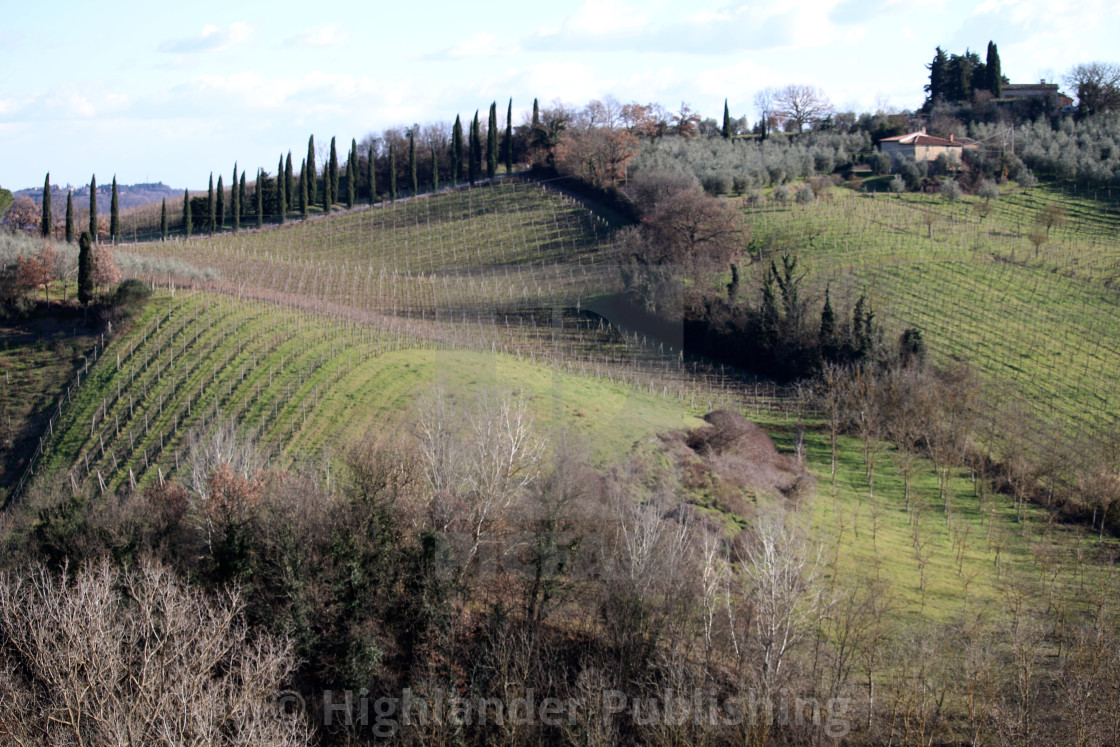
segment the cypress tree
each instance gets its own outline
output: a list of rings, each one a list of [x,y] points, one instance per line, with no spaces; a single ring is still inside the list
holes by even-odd
[[[411,193],[414,197],[418,192],[418,170],[416,160],[414,130],[409,130],[409,159],[410,185]]]
[[[72,198],[72,192],[68,190],[67,199],[65,237],[67,243],[72,243],[74,239],[73,203]]]
[[[91,176],[90,191],[89,228],[89,232],[93,241],[96,242],[98,234],[97,231],[98,227],[97,212],[97,188],[95,175]]]
[[[482,178],[483,160],[483,148],[481,138],[481,126],[477,109],[473,122],[475,145],[475,176],[476,180]]]
[[[451,158],[451,179],[453,185],[457,185],[460,178],[460,172],[463,150],[463,135],[461,121],[457,114],[452,133]]]
[[[220,232],[224,228],[226,216],[225,195],[225,191],[223,183],[223,176],[219,174],[217,186],[216,203],[216,218],[217,216],[216,230]]]
[[[82,232],[79,239],[78,284],[78,300],[83,306],[87,306],[92,301],[94,288],[93,275],[92,238],[89,232]]]
[[[835,315],[830,299],[830,286],[826,286],[826,295],[824,305],[821,312],[818,340],[821,355],[826,358],[834,357],[835,350]]]
[[[338,201],[339,177],[339,169],[335,141],[333,136],[331,140],[328,168],[328,174],[330,183],[329,190],[330,195],[329,206],[333,207],[333,204]],[[331,207],[328,207],[328,213]]]
[[[438,191],[439,187],[438,161],[437,156],[437,149],[433,147],[431,151],[431,190],[433,193]]]
[[[498,130],[496,108],[496,102],[492,102],[489,113],[488,126],[487,157],[487,175],[488,179],[492,179],[496,176],[496,172],[498,161]]]
[[[51,201],[49,174],[47,171],[43,191],[43,196],[41,206],[41,236],[46,237],[50,237],[52,230]]]
[[[247,194],[246,175],[245,171],[242,171],[238,190],[238,197],[240,208],[240,216],[243,217],[246,215],[247,205]]]
[[[237,165],[235,161],[231,184],[231,214],[233,231],[236,232],[240,229],[241,213],[241,200],[239,195],[238,182]]]
[[[282,155],[279,161],[276,182],[276,191],[278,211],[278,223],[284,224],[287,205],[284,170],[284,159]]]
[[[256,217],[256,225],[259,230],[263,225],[263,213],[264,209],[263,194],[263,169],[258,169],[258,172],[255,187]]]
[[[990,41],[987,48],[986,64],[985,69],[987,80],[987,88],[991,93],[994,98],[998,99],[1002,97],[1002,91],[1003,87],[1001,67],[997,46],[993,41]]]
[[[371,207],[376,199],[376,179],[375,156],[374,147],[371,142],[368,150],[367,163],[369,191],[369,200]]]
[[[388,167],[389,173],[389,192],[390,200],[395,201],[397,197],[396,163],[394,145],[390,141],[389,148],[389,163]]]
[[[166,203],[166,198],[163,198],[161,206],[160,235],[161,241],[165,241],[168,234],[168,219]]]
[[[290,149],[287,154],[284,170],[285,204],[290,208],[295,204],[293,168]]]
[[[479,175],[480,155],[477,151],[480,149],[479,126],[478,113],[476,109],[475,116],[471,123],[469,135],[468,166],[468,180],[471,185],[474,185]]]
[[[505,161],[506,173],[509,174],[513,172],[513,141],[512,118],[512,98],[510,98],[507,109],[507,117],[505,137]]]
[[[216,221],[216,208],[213,175],[211,171],[208,188],[207,207],[208,212],[207,219],[207,233],[211,235],[214,233]]]
[[[306,160],[301,163],[299,183],[299,202],[301,219],[305,220],[308,216],[309,201],[308,192],[309,186],[308,184],[309,180],[306,167]]]
[[[930,82],[925,88],[928,94],[925,108],[927,112],[939,101],[947,98],[948,90],[949,61],[945,53],[941,48],[937,47],[932,61],[927,67],[930,72]]]
[[[534,98],[532,110],[532,114],[531,125],[533,129],[540,127],[540,120],[538,100]]]
[[[357,196],[357,184],[359,173],[357,149],[356,140],[352,139],[352,142],[347,167],[347,205],[348,209],[353,209]]]
[[[117,182],[115,175],[112,182],[111,199],[110,232],[111,243],[115,243],[119,240],[120,234],[120,225],[118,195]]]
[[[723,116],[722,137],[729,140],[731,136],[731,126],[728,103],[727,99],[725,99],[724,113]]]
[[[309,180],[308,185],[308,201],[310,205],[316,204],[317,196],[317,176],[314,147],[314,140],[313,135],[309,139],[306,171]]]
[[[182,218],[183,230],[186,237],[189,239],[193,230],[189,191],[185,189],[184,192],[184,196]]]

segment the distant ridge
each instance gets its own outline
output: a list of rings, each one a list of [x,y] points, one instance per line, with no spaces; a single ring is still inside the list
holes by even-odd
[[[129,185],[118,184],[118,197],[120,209],[124,210],[159,201],[165,198],[181,198],[183,190],[170,187],[160,182]],[[108,210],[111,193],[111,179],[105,183],[98,182],[98,203]],[[43,187],[36,187],[21,190],[14,193],[14,197],[26,196],[38,205],[42,205]],[[67,187],[51,184],[52,205],[65,205]],[[89,189],[88,183],[71,189],[76,201],[80,198],[88,201]]]

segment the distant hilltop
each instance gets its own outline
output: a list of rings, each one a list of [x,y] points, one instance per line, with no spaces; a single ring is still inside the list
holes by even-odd
[[[181,198],[183,190],[170,187],[160,182],[129,185],[118,184],[118,194],[119,208],[123,210],[159,201],[165,198]],[[88,183],[77,187],[59,186],[51,184],[51,205],[64,205],[67,191],[71,191],[76,202],[83,198],[88,201],[89,189]],[[111,180],[106,183],[97,183],[98,203],[104,210],[108,210],[112,189]],[[14,193],[14,197],[26,196],[38,205],[42,205],[43,187],[22,189]]]

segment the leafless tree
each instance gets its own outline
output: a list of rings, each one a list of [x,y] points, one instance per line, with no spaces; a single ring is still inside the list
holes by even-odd
[[[827,97],[820,89],[806,85],[791,84],[776,92],[774,102],[781,114],[795,125],[799,133],[804,131],[806,126],[814,126],[832,113],[832,106]]]
[[[211,600],[187,588],[166,568],[144,562],[132,572],[117,572],[105,561],[74,574],[55,575],[41,567],[0,574],[0,691],[5,710],[0,720],[0,741],[10,744],[224,744],[255,745],[306,744],[311,734],[299,714],[280,714],[271,701],[295,665],[290,642],[264,634],[252,635],[240,614],[241,602],[236,591]]]
[[[1065,84],[1075,91],[1081,112],[1087,115],[1103,112],[1120,110],[1120,64],[1096,61],[1075,65],[1064,77]]]

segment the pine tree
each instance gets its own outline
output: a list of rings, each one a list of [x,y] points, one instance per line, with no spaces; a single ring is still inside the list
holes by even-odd
[[[418,192],[418,171],[416,159],[414,130],[409,130],[409,159],[410,185],[411,193],[414,197]]]
[[[309,205],[315,205],[317,198],[317,175],[315,159],[314,140],[313,134],[309,139],[307,159],[306,160],[306,172],[308,176],[308,201]]]
[[[724,139],[730,139],[731,135],[731,123],[727,98],[725,100],[722,129],[721,134]]]
[[[487,175],[488,179],[492,179],[496,176],[496,172],[498,161],[498,132],[496,108],[496,102],[492,102],[490,109],[488,123],[487,162]]]
[[[92,301],[94,288],[93,275],[92,238],[89,232],[82,232],[79,238],[78,283],[78,300],[83,306],[87,306]]]
[[[116,243],[120,237],[120,223],[118,193],[117,182],[115,175],[112,182],[111,199],[110,232],[111,243]]]
[[[451,156],[451,179],[453,185],[457,185],[460,179],[461,173],[461,164],[463,152],[463,134],[461,122],[459,115],[457,114],[452,133]]]
[[[207,233],[211,235],[214,233],[216,221],[216,207],[213,176],[212,171],[209,179],[207,205],[208,214],[207,217]]]
[[[285,204],[290,208],[295,204],[294,185],[294,181],[293,168],[290,149],[287,154],[284,172]]]
[[[389,173],[389,195],[391,201],[395,201],[397,197],[397,190],[396,167],[394,144],[390,141],[389,148],[389,163],[388,167]]]
[[[161,206],[160,235],[161,241],[166,241],[168,234],[168,218],[166,202],[166,198],[163,198]]]
[[[220,232],[224,229],[226,218],[225,191],[223,181],[223,176],[219,174],[217,186],[216,203],[216,215],[217,221],[216,226],[216,230]]]
[[[331,140],[328,168],[328,173],[330,184],[329,188],[330,198],[328,205],[327,212],[329,212],[334,203],[338,201],[339,175],[339,169],[334,136]]]
[[[72,192],[68,190],[67,199],[65,237],[67,243],[72,243],[74,239],[74,224]]]
[[[240,198],[238,186],[239,182],[238,180],[237,165],[235,161],[231,184],[231,214],[233,231],[236,232],[240,230],[242,201]]]
[[[368,151],[367,162],[369,193],[369,201],[371,206],[376,202],[376,165],[374,147],[371,142]]]
[[[98,234],[97,197],[97,188],[95,175],[91,176],[90,191],[89,230],[92,241],[96,242]]]
[[[47,171],[43,191],[43,196],[41,206],[41,237],[50,238],[52,231],[51,201],[50,182],[50,175]]]
[[[357,195],[357,185],[359,170],[358,163],[357,146],[356,142],[353,138],[348,158],[347,171],[347,205],[348,209],[353,209]]]
[[[281,155],[278,165],[277,177],[275,181],[276,193],[276,203],[278,207],[278,223],[284,223],[287,210],[287,200],[283,167],[285,162]]]
[[[182,218],[183,231],[187,239],[191,237],[193,226],[191,211],[189,191],[185,189],[184,194]]]
[[[431,192],[438,192],[439,186],[438,160],[437,153],[437,149],[433,147],[431,151]]]
[[[505,136],[505,161],[506,173],[509,174],[513,172],[513,140],[512,117],[512,98],[510,98],[507,109],[507,118]]]
[[[301,163],[299,183],[299,202],[301,219],[305,220],[308,216],[309,202],[309,179],[306,166],[306,160]]]
[[[258,172],[255,187],[256,217],[256,227],[259,229],[263,227],[264,212],[263,191],[263,169],[258,169]]]
[[[986,86],[994,98],[998,99],[1002,97],[1003,85],[1001,66],[997,45],[992,41],[990,41],[987,48],[986,63],[985,70],[987,79]]]
[[[248,211],[246,172],[242,170],[238,190],[238,197],[240,208],[240,216],[244,218]]]
[[[930,72],[930,82],[925,88],[928,95],[924,108],[928,112],[938,102],[947,98],[948,73],[948,59],[945,53],[941,48],[937,47],[933,60],[927,67]]]

